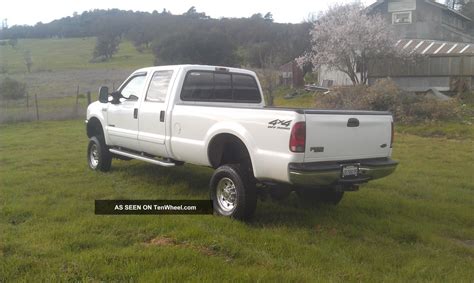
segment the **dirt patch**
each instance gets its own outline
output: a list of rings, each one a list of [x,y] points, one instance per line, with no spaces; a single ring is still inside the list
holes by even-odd
[[[145,245],[150,246],[175,246],[176,244],[174,240],[170,238],[166,237],[157,237],[152,239],[147,242],[145,242]]]
[[[225,261],[231,261],[232,257],[213,247],[201,246],[200,244],[199,246],[184,242],[183,243],[179,243],[174,239],[164,236],[158,236],[144,243],[145,246],[171,246],[189,249],[193,250],[203,255],[208,256],[214,256],[221,257],[225,259]]]
[[[469,247],[473,248],[474,246],[474,240],[460,240],[458,239],[457,241],[462,244]]]

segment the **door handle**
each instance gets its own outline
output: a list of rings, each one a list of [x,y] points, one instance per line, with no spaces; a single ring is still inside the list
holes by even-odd
[[[347,127],[358,127],[359,125],[359,120],[356,118],[350,118],[349,120],[348,118]]]
[[[135,108],[134,111],[133,115],[134,119],[137,119],[138,115],[138,108]]]
[[[164,122],[165,115],[165,111],[162,110],[160,113],[160,122]]]

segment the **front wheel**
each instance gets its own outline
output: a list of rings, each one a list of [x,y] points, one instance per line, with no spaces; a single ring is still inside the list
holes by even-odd
[[[255,212],[257,200],[256,190],[246,173],[246,170],[242,170],[239,165],[230,164],[232,165],[224,165],[215,170],[210,182],[211,197],[215,213],[219,215],[245,220],[251,217]]]
[[[103,139],[92,136],[89,141],[87,153],[88,165],[92,170],[101,171],[105,172],[110,170],[111,166],[112,159],[112,155],[107,148]]]

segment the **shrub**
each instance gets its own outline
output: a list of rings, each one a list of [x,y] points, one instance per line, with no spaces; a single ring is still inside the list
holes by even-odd
[[[7,77],[1,82],[0,83],[0,98],[5,99],[10,99],[14,100],[24,98],[26,95],[26,84],[20,82],[15,80],[8,77]]]
[[[460,119],[462,111],[458,99],[453,99],[446,101],[441,101],[401,90],[397,86],[391,79],[383,79],[378,81],[370,87],[362,85],[350,87],[341,87],[334,89],[330,94],[320,94],[316,96],[316,107],[326,109],[341,109],[389,111],[393,114],[395,121],[406,123],[448,120],[453,120]]]

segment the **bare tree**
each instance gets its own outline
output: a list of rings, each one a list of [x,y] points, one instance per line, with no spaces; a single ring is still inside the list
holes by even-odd
[[[25,65],[27,68],[29,74],[31,72],[31,68],[33,64],[32,58],[31,56],[31,52],[28,50],[26,50],[23,55]]]
[[[260,60],[260,64],[262,68],[261,72],[262,86],[264,93],[265,101],[267,106],[273,106],[274,102],[274,96],[273,94],[278,84],[279,75],[276,70],[277,66],[277,58],[273,49],[269,49],[264,51],[260,50],[259,54]]]
[[[375,58],[383,57],[397,54],[395,47],[394,37],[389,26],[380,15],[367,15],[363,6],[358,2],[347,4],[338,4],[331,7],[325,12],[319,14],[310,33],[312,45],[311,50],[297,60],[301,66],[309,61],[316,67],[323,65],[332,70],[337,70],[347,74],[354,84],[367,84],[367,71],[369,62]]]
[[[445,5],[449,7],[448,8],[455,10],[461,10],[462,6],[463,6],[470,1],[468,0],[445,0]]]
[[[13,38],[8,40],[8,44],[14,49],[15,49],[18,43],[18,39],[17,38]]]

